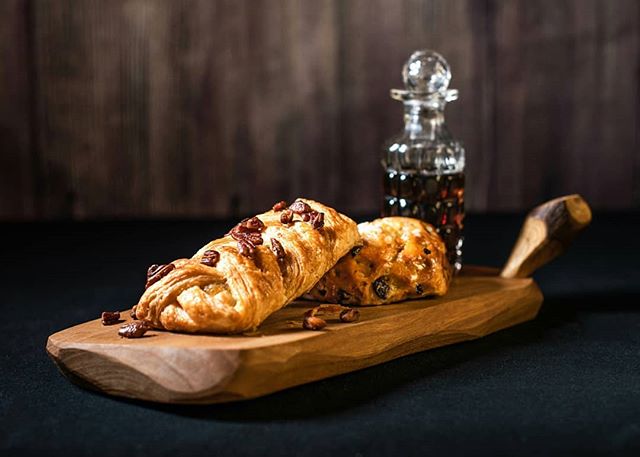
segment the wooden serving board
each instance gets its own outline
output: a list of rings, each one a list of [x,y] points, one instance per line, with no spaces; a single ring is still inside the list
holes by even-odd
[[[566,228],[575,218],[558,219],[556,210],[553,217],[560,229],[527,221],[510,261],[500,277],[497,270],[472,268],[455,278],[446,297],[415,300],[389,305],[359,308],[361,316],[358,322],[348,324],[328,319],[328,325],[322,332],[302,329],[303,312],[316,304],[304,301],[296,302],[270,316],[255,334],[234,336],[190,335],[151,330],[141,339],[123,339],[118,336],[119,325],[103,326],[98,318],[51,335],[47,343],[47,351],[63,372],[78,383],[114,395],[167,403],[214,403],[253,398],[298,385],[378,364],[409,354],[449,344],[477,338],[535,317],[543,301],[542,293],[531,278],[517,278],[561,252],[557,243],[565,244],[581,227]],[[130,320],[128,310],[121,315]]]
[[[253,398],[297,385],[356,370],[423,350],[480,337],[535,317],[543,300],[541,292],[532,279],[507,279],[494,276],[462,276],[455,279],[452,287],[446,297],[416,300],[385,306],[359,308],[361,315],[359,322],[348,324],[329,319],[327,327],[321,332],[302,329],[302,314],[315,303],[302,301],[294,303],[272,315],[255,334],[236,336],[188,335],[159,331],[149,331],[142,339],[124,339],[118,336],[119,325],[103,326],[99,318],[50,335],[46,349],[62,370],[73,378],[109,394],[168,403],[211,403]]]

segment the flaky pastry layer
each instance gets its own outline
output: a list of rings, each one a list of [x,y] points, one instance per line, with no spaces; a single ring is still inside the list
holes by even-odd
[[[255,247],[255,254],[251,257],[240,254],[237,240],[228,235],[207,243],[191,259],[179,259],[171,263],[176,267],[165,276],[147,288],[135,308],[136,317],[150,323],[155,327],[174,331],[216,333],[238,333],[255,329],[272,313],[288,304],[308,290],[345,254],[358,242],[359,236],[355,222],[331,208],[315,201],[304,199],[297,199],[310,206],[312,210],[324,213],[324,225],[319,229],[297,217],[289,224],[283,224],[280,219],[283,211],[269,211],[257,216],[265,225],[261,233],[263,243]],[[215,266],[209,266],[202,263],[207,251],[214,251],[218,253]],[[276,238],[285,254],[279,259],[272,247],[271,238]]]

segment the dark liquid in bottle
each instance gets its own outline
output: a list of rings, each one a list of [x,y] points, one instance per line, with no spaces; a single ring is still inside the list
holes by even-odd
[[[464,173],[433,175],[429,175],[413,170],[386,170],[384,180],[384,193],[383,216],[405,216],[421,219],[435,226],[446,246],[449,260],[452,266],[458,271],[461,266],[461,251],[463,240],[462,233],[464,214],[464,190],[465,178]]]

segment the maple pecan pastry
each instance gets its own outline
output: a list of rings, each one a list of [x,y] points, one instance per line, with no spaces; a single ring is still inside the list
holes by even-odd
[[[417,219],[402,217],[387,217],[357,225],[362,240],[330,270],[319,281],[305,297],[320,301],[350,305],[376,305],[433,295],[437,296],[446,294],[450,283],[452,271],[447,259],[445,245],[433,226]]]
[[[221,333],[238,333],[255,329],[271,314],[289,303],[311,288],[329,269],[360,240],[355,222],[331,208],[311,200],[299,199],[290,205],[280,201],[270,211],[242,221],[225,236],[207,243],[191,259],[178,259],[166,265],[153,265],[148,272],[147,287],[135,308],[135,317],[156,327],[173,331]]]

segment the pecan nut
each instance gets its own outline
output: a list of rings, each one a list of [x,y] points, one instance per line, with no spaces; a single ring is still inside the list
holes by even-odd
[[[327,324],[325,320],[321,318],[314,316],[306,316],[303,321],[303,328],[316,331],[325,328]]]
[[[251,231],[260,231],[264,230],[265,226],[265,224],[257,217],[255,216],[248,219],[240,224],[247,228]]]
[[[318,230],[322,228],[324,225],[324,213],[320,212],[314,212],[316,213],[312,214],[310,222],[314,229]]]
[[[171,272],[175,269],[175,265],[171,263],[164,265],[153,265],[148,269],[147,274],[147,281],[145,285],[145,289],[149,287],[160,280]]]
[[[238,240],[237,243],[237,248],[239,252],[241,255],[249,258],[253,258],[255,254],[255,247],[253,244],[246,240]]]
[[[358,321],[360,317],[360,311],[354,308],[349,308],[344,310],[340,313],[340,321],[346,323],[350,323]]]
[[[283,200],[273,205],[272,209],[274,212],[278,212],[284,210],[286,207],[287,209],[287,202]]]
[[[203,254],[200,263],[207,266],[211,267],[215,267],[218,262],[220,258],[220,255],[218,251],[214,250],[206,250]]]
[[[280,220],[282,224],[290,224],[293,220],[293,218],[294,214],[292,210],[288,209],[286,210],[285,210],[281,213]]]
[[[278,261],[283,261],[285,257],[285,251],[281,243],[275,238],[271,238],[271,249],[272,251],[275,255]]]
[[[356,322],[360,316],[360,312],[356,309],[336,304],[323,304],[310,309],[304,313],[303,328],[311,330],[318,330],[324,328],[327,324],[325,320],[318,317],[319,314],[332,313],[339,313],[340,321],[344,323]]]
[[[308,204],[300,200],[298,200],[289,206],[290,210],[297,214],[301,214],[310,212],[312,209]]]
[[[101,319],[102,325],[112,325],[118,323],[120,320],[120,312],[112,312],[106,311],[101,313]]]
[[[126,338],[141,338],[151,327],[147,322],[143,321],[134,321],[124,325],[120,328],[118,332],[119,336]]]

